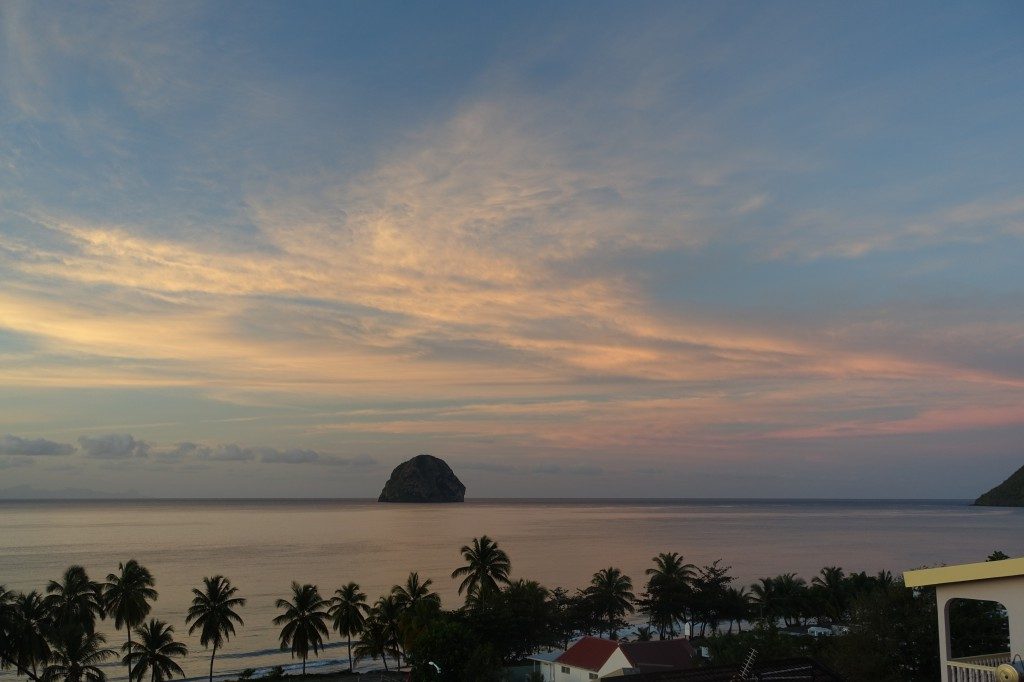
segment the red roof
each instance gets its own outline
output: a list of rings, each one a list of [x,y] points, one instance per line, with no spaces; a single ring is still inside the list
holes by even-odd
[[[620,647],[632,666],[644,672],[653,672],[659,670],[678,670],[692,668],[696,653],[693,647],[687,639],[680,638],[672,640],[621,643]]]
[[[587,636],[579,640],[556,659],[557,663],[598,672],[619,646],[618,642],[600,638]]]

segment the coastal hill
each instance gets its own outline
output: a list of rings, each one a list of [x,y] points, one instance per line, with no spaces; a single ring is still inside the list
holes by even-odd
[[[1013,507],[1024,506],[1024,467],[1021,467],[1002,483],[982,495],[974,502],[974,506],[1002,506]]]
[[[466,487],[456,476],[448,464],[439,458],[426,454],[420,454],[396,467],[384,487],[379,497],[378,502],[421,503],[445,503],[464,502]]]

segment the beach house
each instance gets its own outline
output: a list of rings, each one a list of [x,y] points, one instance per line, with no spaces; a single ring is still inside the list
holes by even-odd
[[[529,657],[534,664],[534,670],[541,673],[545,682],[588,682],[592,680],[604,680],[644,672],[683,670],[693,667],[697,654],[688,640],[683,639],[643,642],[621,642],[595,637],[584,637],[556,656],[545,654]]]
[[[1024,664],[1020,663],[1024,648],[1024,558],[1001,560],[908,571],[903,574],[906,587],[917,588],[934,587],[936,591],[939,642],[942,682],[1007,682],[1024,679]],[[956,656],[958,636],[962,637],[968,633],[958,632],[957,623],[951,617],[958,600],[970,600],[989,603],[996,613],[1004,614],[1007,621],[1009,646],[1006,650],[976,653],[969,656]]]

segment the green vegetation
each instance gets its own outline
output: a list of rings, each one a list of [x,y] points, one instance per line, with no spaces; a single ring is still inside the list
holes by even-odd
[[[127,641],[123,648],[125,653],[125,665],[129,668],[128,676],[129,682],[140,677],[134,674],[130,661],[132,652],[132,629],[141,626],[151,609],[150,602],[158,599],[158,594],[154,587],[154,580],[150,572],[133,559],[119,566],[119,574],[110,573],[107,577],[107,582],[103,587],[103,605],[107,615],[113,616],[115,629],[120,630],[124,628],[127,633]]]
[[[212,682],[214,663],[217,649],[222,647],[235,632],[235,624],[244,625],[243,621],[234,609],[245,606],[245,599],[236,596],[238,591],[226,577],[218,575],[204,578],[203,590],[193,588],[193,602],[186,615],[186,624],[190,624],[189,635],[200,630],[200,643],[208,649],[212,646],[208,681]]]
[[[150,672],[150,682],[165,682],[172,679],[176,675],[184,677],[184,671],[174,659],[187,656],[188,651],[185,645],[173,639],[174,628],[163,621],[152,619],[147,624],[137,627],[136,632],[139,638],[138,644],[134,646],[130,639],[123,645],[122,650],[125,654],[123,660],[130,670],[130,679],[142,680],[146,673]]]
[[[274,625],[283,625],[280,636],[282,650],[291,650],[293,656],[300,656],[302,660],[302,675],[306,673],[306,662],[311,649],[315,655],[319,653],[329,632],[326,622],[329,617],[328,610],[329,602],[321,598],[316,586],[309,584],[303,585],[293,582],[292,586],[293,600],[289,601],[285,599],[277,599],[276,606],[285,612],[273,620]]]
[[[413,572],[370,605],[358,584],[350,581],[325,600],[315,585],[292,583],[290,597],[277,600],[281,647],[303,660],[303,676],[309,655],[319,655],[333,630],[349,644],[349,671],[357,658],[379,659],[386,670],[407,665],[413,681],[498,682],[502,670],[549,646],[563,648],[580,635],[618,636],[633,613],[645,622],[634,629],[636,640],[673,638],[685,632],[708,646],[713,664],[741,663],[754,648],[762,659],[802,656],[816,657],[851,679],[894,680],[934,680],[939,670],[934,591],[907,588],[890,573],[847,573],[838,566],[826,566],[808,581],[792,573],[762,577],[747,589],[738,585],[720,560],[698,567],[676,552],[657,554],[645,574],[647,583],[634,587],[633,580],[614,565],[597,571],[583,590],[548,589],[536,581],[511,578],[511,560],[495,541],[483,535],[460,549],[465,563],[451,574],[466,602],[455,610],[444,610],[431,581]],[[106,682],[102,665],[117,654],[96,630],[97,620],[110,617],[116,630],[126,630],[122,661],[134,682],[165,682],[184,675],[178,660],[189,653],[167,622],[146,619],[157,596],[153,576],[135,561],[128,561],[103,584],[92,581],[82,566],[72,566],[46,587],[46,597],[35,591],[20,594],[0,587],[0,666],[34,682]],[[212,682],[216,654],[244,623],[237,612],[246,602],[227,578],[218,574],[195,589],[185,623],[211,653],[209,675]],[[951,604],[955,657],[1002,651],[1009,645],[1005,614],[997,603],[965,602]],[[834,626],[835,635],[824,637],[794,636],[786,626]],[[280,665],[268,672],[271,680],[285,675]],[[257,672],[247,668],[240,679],[253,678]],[[993,552],[988,560],[1006,559],[1002,552]]]
[[[369,611],[369,607],[366,602],[367,595],[362,593],[357,583],[351,582],[337,590],[332,598],[328,612],[331,617],[334,630],[347,638],[349,662],[349,671],[353,672],[352,641],[352,636],[360,633],[364,629],[366,615]]]

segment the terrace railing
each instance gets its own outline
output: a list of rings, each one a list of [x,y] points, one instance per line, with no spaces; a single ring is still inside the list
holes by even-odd
[[[1011,656],[1009,652],[1002,653],[988,654],[946,660],[948,682],[996,682],[995,670],[1001,664],[1010,662]]]

